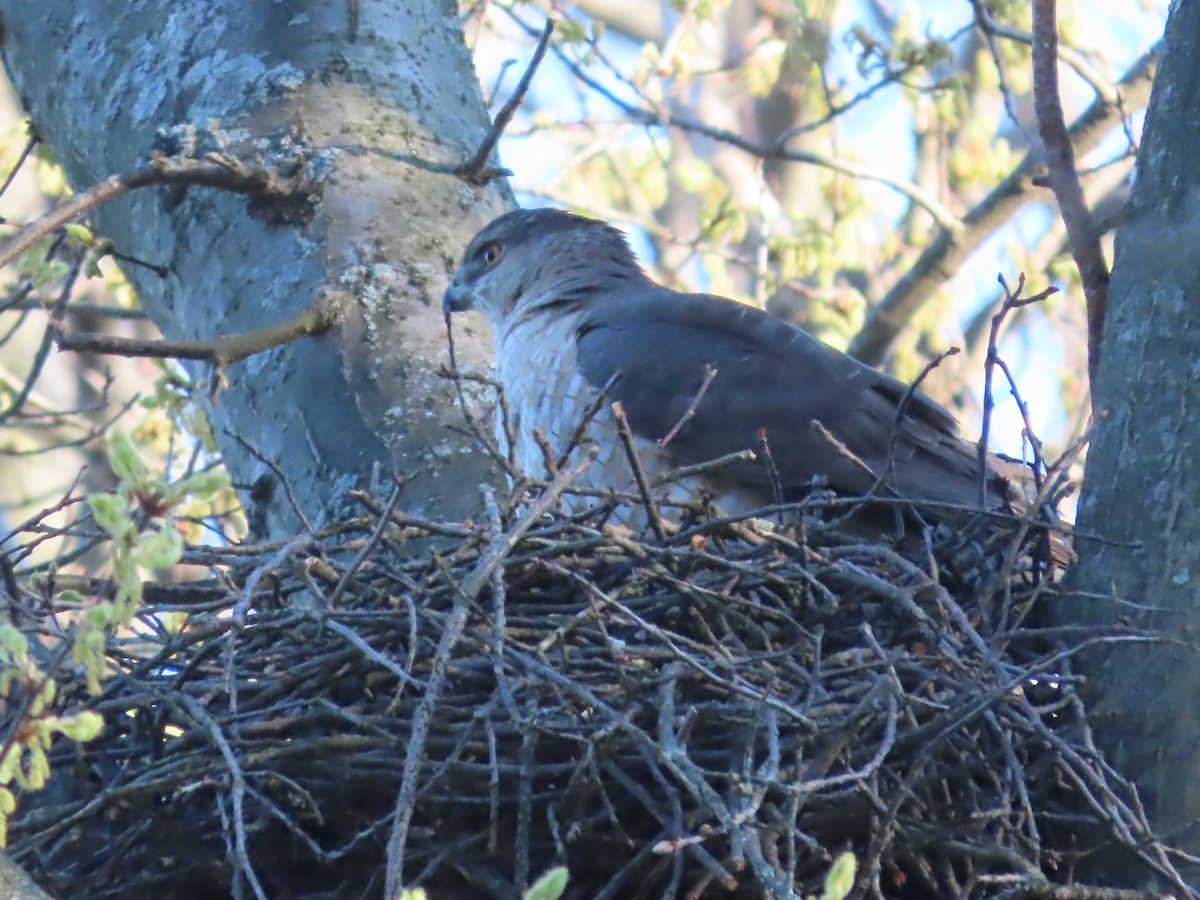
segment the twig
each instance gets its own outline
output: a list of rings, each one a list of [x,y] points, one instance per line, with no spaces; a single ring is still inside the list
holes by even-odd
[[[748,449],[731,453],[703,462],[671,469],[656,476],[652,483],[653,487],[675,482],[696,475],[702,475],[714,473],[730,466],[745,463],[754,463],[758,458],[758,454],[754,451]]]
[[[411,686],[420,686],[421,682],[412,675],[405,669],[374,648],[352,629],[329,616],[321,618],[322,625],[345,639],[365,656],[387,671],[396,676],[403,684]]]
[[[947,359],[960,353],[960,348],[952,346],[929,360],[915,379],[910,383],[897,407],[896,414],[893,423],[886,474],[882,478],[882,482],[887,483],[895,473],[896,454],[898,447],[902,424],[913,399],[920,386],[927,377]]]
[[[416,776],[425,756],[425,743],[429,726],[443,690],[451,653],[461,637],[466,624],[469,608],[497,568],[525,534],[557,500],[562,491],[593,461],[597,451],[593,447],[577,465],[562,471],[527,511],[520,521],[505,534],[495,536],[490,546],[473,571],[460,585],[455,583],[454,604],[445,624],[421,701],[413,717],[412,730],[406,750],[400,790],[395,809],[392,832],[388,842],[385,897],[398,897],[402,883],[404,852],[417,793]]]
[[[898,405],[892,426],[887,465],[884,471],[877,475],[873,484],[862,496],[861,501],[875,500],[882,489],[887,488],[893,498],[905,503],[905,498],[894,497],[896,493],[890,483],[895,474],[896,455],[898,451],[902,425],[908,409],[922,382],[946,359],[959,353],[959,348],[951,347],[928,361],[916,378],[908,386]],[[829,523],[835,528],[853,520],[858,513],[858,504],[854,504],[843,514]],[[920,515],[915,505],[907,502],[906,509],[920,521]],[[867,465],[860,460],[861,465]]]
[[[247,163],[214,153],[202,160],[155,156],[144,166],[124,175],[113,175],[89,189],[77,194],[24,228],[0,248],[0,267],[8,266],[43,238],[91,209],[134,190],[154,185],[183,184],[211,187],[261,198],[277,200],[295,198],[310,187],[310,178],[307,167],[288,160],[295,170],[285,174],[270,166]]]
[[[987,355],[985,363],[985,376],[981,433],[977,448],[977,455],[979,471],[980,509],[988,509],[988,462],[991,418],[995,403],[992,391],[994,371],[998,358],[999,333],[1005,319],[1012,310],[1042,301],[1058,291],[1054,285],[1029,298],[1021,298],[1025,283],[1025,274],[1020,273],[1016,291],[1011,291],[1001,272],[997,279],[1006,294],[1000,308],[992,318],[989,334]],[[1041,477],[1035,470],[1035,478]]]
[[[611,409],[626,456],[645,509],[648,523],[659,540],[665,540],[667,536],[651,491],[647,477],[635,445],[633,435],[621,404],[618,400],[612,404]]]
[[[531,428],[531,437],[538,448],[542,457],[543,464],[547,477],[552,478],[557,473],[558,469],[554,453],[550,447],[543,430],[535,426]]]
[[[460,409],[472,435],[478,443],[506,474],[516,477],[515,456],[515,436],[512,431],[504,398],[503,386],[498,382],[481,376],[465,375],[459,371],[451,315],[448,309],[443,312],[446,328],[449,368],[444,371],[439,371],[439,375],[453,380]],[[500,449],[479,424],[470,409],[462,385],[464,378],[493,386],[503,414],[503,424],[507,447],[505,454],[501,454]]]
[[[240,872],[247,878],[256,897],[260,900],[266,900],[266,896],[248,856],[243,805],[246,788],[245,778],[235,753],[218,724],[195,699],[185,694],[177,694],[173,696],[196,722],[207,731],[218,748],[228,768],[234,835],[234,847]]]
[[[471,537],[474,532],[469,528],[457,523],[443,523],[402,512],[393,512],[389,518],[400,529],[414,529],[434,534],[461,539]],[[370,494],[360,490],[351,490],[349,495],[362,504],[377,517],[383,509]]]
[[[360,550],[342,576],[328,600],[329,608],[335,607],[347,589],[354,575],[370,555],[381,542],[403,491],[403,485],[397,485],[379,518],[378,524],[367,541]]]
[[[881,90],[899,82],[903,84],[904,77],[926,65],[928,61],[919,57],[903,60],[901,65],[893,67],[890,61],[885,61],[885,71],[881,77],[844,102],[835,103],[832,97],[827,97],[827,112],[817,118],[786,130],[779,135],[778,141],[781,145],[794,138],[824,128],[856,106],[872,97]],[[948,45],[952,45],[970,30],[972,26],[968,24],[949,34],[944,41]]]
[[[146,312],[139,308],[117,307],[105,304],[76,301],[68,303],[61,311],[60,317],[75,315],[84,316],[94,316],[107,319],[122,320],[143,321],[149,318]],[[4,311],[12,310],[25,311],[44,311],[47,305],[39,298],[25,298],[4,307]]]
[[[0,412],[0,423],[4,423],[10,418],[19,414],[29,399],[49,357],[55,338],[60,332],[60,318],[62,310],[65,309],[73,292],[84,262],[84,254],[79,253],[72,262],[61,286],[58,297],[49,310],[50,318],[22,386],[7,408]]]
[[[992,59],[1005,109],[1011,122],[1019,129],[1023,130],[1020,118],[1017,113],[1013,96],[1005,71],[1005,66],[996,41],[997,29],[993,26],[997,24],[990,15],[983,0],[971,0],[974,13],[974,23],[979,27]]]
[[[555,25],[554,19],[547,19],[531,60],[512,95],[497,114],[489,132],[472,157],[453,172],[474,186],[482,186],[497,177],[512,174],[507,170],[487,164],[499,140],[528,91],[535,73],[542,61],[548,48]]]
[[[1057,73],[1058,41],[1055,0],[1033,0],[1033,73],[1034,107],[1047,158],[1050,184],[1058,201],[1073,258],[1080,274],[1086,302],[1088,327],[1087,345],[1089,382],[1094,392],[1098,369],[1107,302],[1109,270],[1075,167],[1075,152],[1064,120]]]
[[[339,293],[328,293],[317,299],[312,305],[285,321],[247,332],[237,333],[206,341],[179,341],[127,338],[107,334],[80,332],[71,334],[61,331],[58,338],[59,349],[80,352],[91,352],[128,357],[141,357],[187,359],[207,362],[220,370],[254,355],[300,339],[323,333],[338,322],[345,300]]]
[[[666,435],[658,441],[659,448],[663,450],[677,434],[682,427],[694,416],[699,403],[708,389],[717,374],[718,370],[710,364],[706,363],[704,375],[701,385],[684,413]]]
[[[613,387],[620,379],[621,374],[618,370],[610,377],[581,415],[574,428],[555,461],[555,470],[561,468],[566,462],[571,454],[582,442],[588,429],[606,402],[609,393]]]
[[[875,481],[879,475],[873,471],[868,464],[855,454],[840,440],[827,429],[819,420],[814,419],[808,424],[825,439],[836,452],[857,467]]]
[[[25,162],[38,144],[39,140],[36,136],[31,136],[4,180],[3,184],[0,184],[0,196],[3,196],[14,180]]]
[[[524,536],[557,502],[561,495],[579,475],[589,467],[599,453],[598,448],[590,447],[575,465],[562,469],[550,484],[541,492],[515,525],[504,534],[494,538],[488,550],[479,561],[475,569],[462,583],[461,591],[473,601],[482,589],[490,580],[493,572],[513,550]]]
[[[1035,881],[1031,879],[998,895],[998,900],[1167,900],[1168,895],[1137,889],[1127,889],[1077,884],[1065,885],[1043,881]]]
[[[293,511],[305,532],[314,533],[314,529],[300,502],[297,494],[289,477],[279,465],[259,450],[245,437],[232,429],[224,429],[225,434],[236,442],[253,457],[268,468],[284,487],[285,494]],[[255,481],[255,488],[259,486],[259,480]],[[254,489],[251,490],[251,499],[253,500]]]
[[[1068,66],[1091,87],[1099,99],[1109,104],[1118,104],[1120,97],[1117,88],[1110,80],[1092,66],[1082,54],[1071,48],[1058,45],[1057,50],[1057,58]],[[1032,47],[1036,42],[1035,35],[996,20],[983,0],[973,0],[976,20],[982,31]]]
[[[537,703],[534,694],[527,695],[525,715],[518,721],[521,732],[521,745],[518,758],[519,769],[517,795],[517,821],[514,848],[516,859],[514,878],[515,885],[522,890],[528,888],[530,877],[530,837],[534,812],[533,784],[536,767],[536,752],[537,733],[531,723],[538,713]]]
[[[245,586],[238,601],[232,606],[232,619],[237,627],[235,631],[244,625],[246,616],[257,592],[259,582],[268,575],[279,576],[285,565],[292,556],[299,553],[311,554],[317,550],[317,545],[311,534],[302,534],[295,537],[282,547],[266,562],[256,567],[246,580]]]
[[[1033,428],[1029,413],[1029,407],[1027,402],[1023,400],[1012,372],[1008,365],[1003,358],[995,356],[995,365],[1001,369],[1005,376],[1009,386],[1010,394],[1013,398],[1022,420],[1025,437],[1028,441],[1032,457],[1030,461],[1033,472],[1035,490],[1039,495],[1042,490],[1042,474],[1045,469],[1042,453],[1042,443]]]
[[[390,898],[400,897],[402,885],[404,853],[417,793],[417,778],[420,768],[426,757],[425,745],[429,727],[443,690],[451,655],[464,630],[471,601],[463,591],[459,590],[455,592],[454,602],[432,661],[431,668],[420,703],[413,716],[411,733],[406,747],[400,788],[397,798],[392,827],[387,846],[386,886],[384,896]]]
[[[517,707],[504,667],[503,656],[507,630],[507,616],[505,603],[506,591],[501,567],[496,567],[491,580],[493,615],[493,629],[494,641],[491,650],[493,672],[501,699],[514,722],[520,722],[522,717]],[[494,539],[503,533],[502,516],[491,487],[484,486],[482,490],[485,508]]]
[[[758,451],[767,470],[772,490],[773,502],[778,505],[784,503],[784,494],[779,472],[770,450],[766,430],[759,428],[757,434],[759,444]]]
[[[913,183],[899,178],[883,170],[803,150],[786,149],[786,138],[772,146],[760,145],[739,133],[673,114],[669,110],[638,105],[615,93],[591,75],[582,67],[556,48],[558,57],[577,79],[620,109],[631,120],[650,126],[672,127],[726,144],[764,160],[780,160],[809,164],[884,185],[900,193],[927,210],[938,223],[948,230],[956,230],[960,223],[958,217],[937,198]],[[511,17],[530,34],[535,30],[517,17]]]

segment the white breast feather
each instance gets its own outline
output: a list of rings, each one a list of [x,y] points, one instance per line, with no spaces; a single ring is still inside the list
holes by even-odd
[[[577,367],[573,317],[541,316],[496,334],[496,377],[503,386],[510,427],[514,438],[513,459],[518,472],[541,480],[548,477],[542,451],[532,434],[535,427],[542,432],[554,456],[558,457],[598,394]],[[610,408],[606,403],[593,418],[581,447],[596,444],[600,454],[575,483],[580,488],[636,493],[636,482]],[[672,469],[655,441],[634,436],[634,445],[650,483]],[[653,489],[657,501],[694,499],[700,487],[699,478],[685,478]],[[716,498],[723,513],[738,513],[755,509],[763,502],[757,493],[736,492]],[[502,454],[508,451],[501,410],[497,407],[493,424]],[[571,513],[596,503],[588,497],[566,497],[563,504]],[[644,512],[635,509],[631,515],[618,515],[617,520],[635,529],[644,523]],[[577,460],[580,448],[575,449],[568,461]]]

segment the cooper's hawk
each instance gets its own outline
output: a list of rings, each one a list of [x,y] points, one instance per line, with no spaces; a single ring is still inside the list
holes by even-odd
[[[606,401],[621,403],[648,480],[659,481],[678,468],[765,445],[774,464],[746,460],[702,476],[685,477],[660,490],[678,499],[705,490],[724,513],[738,514],[765,506],[781,493],[785,500],[799,499],[817,482],[845,495],[864,495],[884,475],[888,485],[876,495],[961,506],[1011,509],[1024,466],[989,454],[983,492],[976,446],[960,437],[954,417],[928,397],[897,380],[868,367],[767,312],[712,295],[679,293],[652,282],[639,266],[623,234],[605,223],[550,208],[512,211],[489,224],[471,242],[443,300],[445,312],[479,309],[493,329],[497,379],[504,387],[516,466],[526,475],[545,477],[547,455],[535,436],[535,428],[556,456],[607,384]],[[634,476],[607,403],[592,420],[586,437],[600,447],[600,456],[581,478],[587,487],[633,491]],[[504,429],[496,427],[502,449],[508,450]]]

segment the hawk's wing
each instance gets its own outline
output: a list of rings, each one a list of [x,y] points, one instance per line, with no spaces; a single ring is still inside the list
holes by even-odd
[[[877,475],[886,472],[895,440],[893,489],[904,498],[977,506],[980,498],[975,447],[960,438],[952,415],[925,395],[915,391],[898,426],[895,418],[908,386],[861,363],[783,321],[760,310],[710,295],[682,294],[652,285],[582,310],[576,359],[588,382],[600,388],[617,372],[622,373],[609,395],[623,404],[632,429],[643,437],[659,441],[681,421],[701,391],[707,365],[718,371],[695,405],[694,416],[685,422],[664,448],[676,465],[696,463],[741,450],[759,448],[758,431],[764,429],[785,493],[801,491],[816,476],[823,476],[831,487],[848,493],[864,493],[875,479],[837,449],[811,423],[816,420]],[[989,505],[1005,505],[1008,481],[993,469],[989,474]],[[746,464],[730,474],[748,482],[770,485],[766,465]]]

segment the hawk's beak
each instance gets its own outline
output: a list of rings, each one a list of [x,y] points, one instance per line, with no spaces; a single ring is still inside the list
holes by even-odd
[[[471,292],[463,290],[456,275],[450,283],[443,296],[442,306],[444,315],[448,316],[453,312],[461,312],[471,309],[475,303]]]

